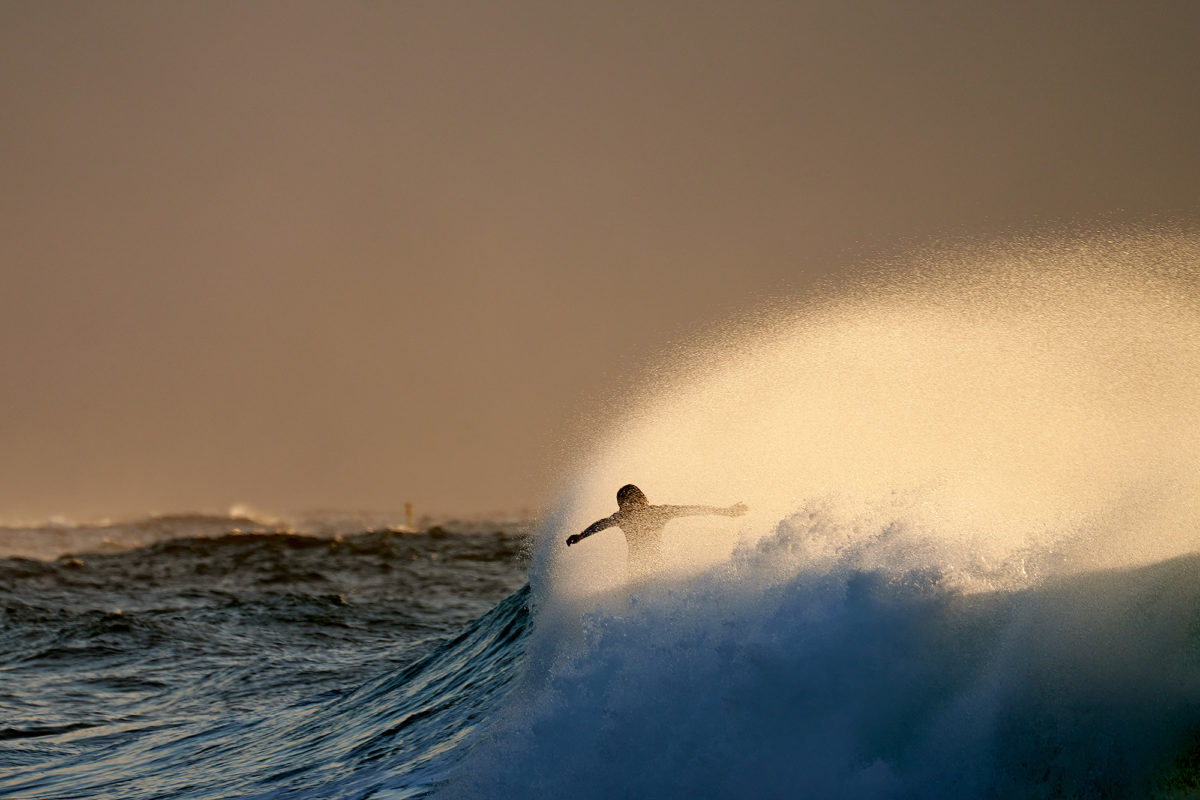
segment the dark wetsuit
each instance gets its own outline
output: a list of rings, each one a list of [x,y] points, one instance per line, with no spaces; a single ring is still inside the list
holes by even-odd
[[[610,516],[597,521],[580,533],[567,539],[567,545],[573,544],[595,533],[611,527],[619,527],[624,534],[628,545],[630,573],[635,576],[644,576],[656,570],[661,564],[661,544],[663,529],[668,521],[680,516],[709,515],[738,516],[745,511],[745,506],[718,507],[704,506],[646,505],[628,504]]]

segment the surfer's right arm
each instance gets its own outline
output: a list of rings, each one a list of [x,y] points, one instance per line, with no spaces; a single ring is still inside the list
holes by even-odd
[[[617,523],[612,515],[593,523],[580,533],[569,536],[565,541],[568,547],[595,533],[613,526]]]

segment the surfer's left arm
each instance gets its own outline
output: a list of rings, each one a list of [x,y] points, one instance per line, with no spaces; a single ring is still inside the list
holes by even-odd
[[[669,517],[704,515],[716,515],[734,517],[744,515],[749,508],[744,504],[740,502],[727,507],[705,506],[701,505],[683,506],[656,506],[660,509]]]
[[[580,533],[569,536],[565,541],[568,547],[595,533],[613,526],[617,523],[612,515],[593,523]]]

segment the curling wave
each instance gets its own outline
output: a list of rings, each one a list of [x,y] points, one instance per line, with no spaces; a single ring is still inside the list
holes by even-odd
[[[535,623],[521,685],[487,746],[477,747],[446,791],[450,796],[823,797],[1185,797],[1200,790],[1200,364],[1200,239],[1188,232],[1155,232],[978,246],[881,273],[839,294],[743,323],[662,369],[663,382],[601,435],[534,563]],[[748,503],[752,513],[736,521],[696,519],[667,526],[664,571],[653,584],[628,584],[621,534],[599,534],[567,552],[560,539],[607,512],[615,488],[630,481],[661,503]]]

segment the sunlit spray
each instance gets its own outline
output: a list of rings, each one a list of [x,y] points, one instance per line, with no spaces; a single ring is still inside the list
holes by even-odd
[[[569,497],[548,521],[533,561],[534,621],[514,702],[446,791],[452,796],[932,798],[1193,796],[1200,788],[1200,503],[1200,238],[1159,232],[987,245],[916,258],[797,305],[738,322],[654,371],[652,392],[631,402],[588,455]],[[673,519],[664,531],[665,565],[650,581],[629,580],[621,533],[607,529],[568,549],[563,539],[613,511],[615,489],[633,481],[656,503],[749,504],[746,517]]]
[[[908,542],[933,566],[993,581],[1039,570],[1142,563],[1197,549],[1200,476],[1200,247],[1194,237],[1159,233],[979,246],[919,259],[917,264],[878,270],[838,293],[749,320],[662,368],[657,393],[623,416],[583,469],[562,535],[612,511],[615,488],[634,480],[658,503],[748,503],[752,515],[738,521],[683,520],[672,523],[666,538],[669,568],[692,572],[727,560],[734,550],[775,534],[781,522],[818,509],[847,521],[903,522]],[[555,542],[555,582],[568,594],[621,580],[624,542],[615,530],[567,553]],[[853,542],[837,540],[812,552],[844,549]]]

